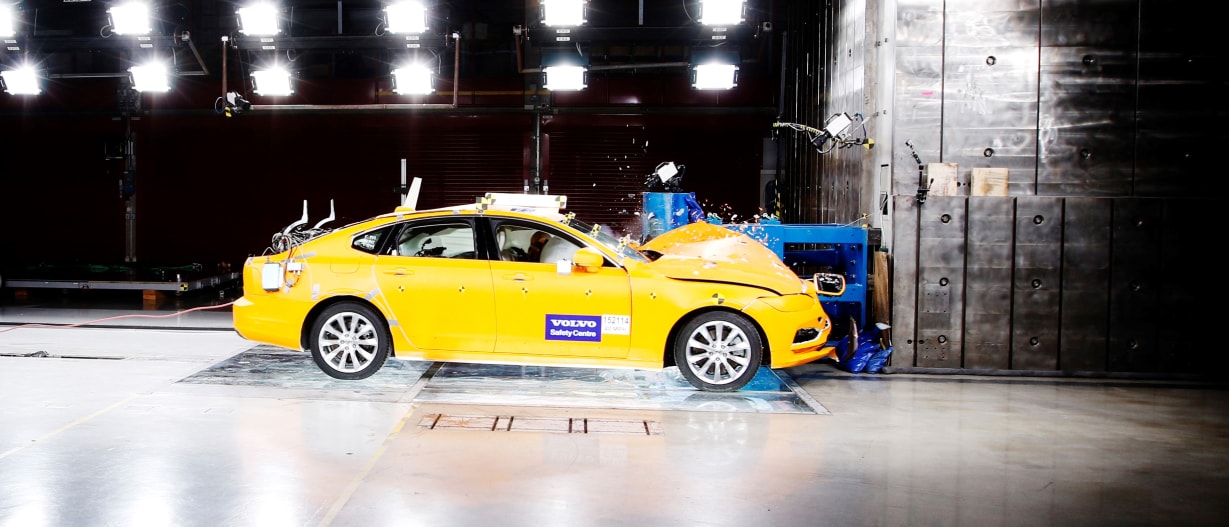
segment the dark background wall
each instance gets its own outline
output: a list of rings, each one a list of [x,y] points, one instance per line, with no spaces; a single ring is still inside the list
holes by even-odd
[[[110,264],[125,260],[127,215],[121,191],[127,131],[133,133],[135,176],[135,247],[138,263],[153,265],[238,263],[268,247],[272,234],[298,218],[307,199],[312,223],[325,216],[333,199],[340,225],[389,211],[398,204],[402,158],[409,178],[422,177],[421,208],[469,203],[486,191],[521,192],[537,170],[535,133],[541,132],[541,180],[550,193],[569,195],[569,209],[594,222],[608,223],[636,235],[640,193],[655,165],[668,160],[687,166],[683,187],[726,218],[748,218],[758,213],[762,143],[771,133],[777,96],[770,52],[779,37],[769,32],[753,38],[738,88],[724,93],[693,91],[685,66],[659,67],[687,60],[687,42],[652,40],[633,45],[595,44],[588,89],[572,93],[542,91],[535,44],[514,39],[513,26],[536,26],[536,3],[476,2],[439,3],[445,26],[461,35],[460,46],[435,51],[441,66],[436,95],[406,98],[393,94],[386,70],[397,57],[388,51],[305,51],[279,56],[292,61],[300,77],[295,96],[274,99],[253,94],[244,75],[268,56],[222,48],[219,37],[234,34],[233,4],[199,1],[163,9],[165,28],[189,28],[207,75],[180,42],[174,52],[181,71],[170,94],[139,94],[139,109],[122,105],[127,79],[117,75],[133,57],[78,50],[43,61],[55,75],[37,98],[0,94],[0,254],[11,278],[33,264]],[[44,35],[92,35],[100,7],[34,3],[26,4],[27,15],[38,9]],[[336,34],[336,2],[294,2],[295,36]],[[638,13],[625,3],[593,3],[591,25],[639,26]],[[345,1],[344,27],[358,34],[378,11],[379,1]],[[225,81],[259,108],[227,118],[214,108]],[[681,4],[647,8],[643,26],[690,23]],[[771,23],[771,3],[752,4],[749,16]],[[423,104],[422,108],[377,109],[379,104]],[[6,65],[21,58],[12,53],[2,57]]]

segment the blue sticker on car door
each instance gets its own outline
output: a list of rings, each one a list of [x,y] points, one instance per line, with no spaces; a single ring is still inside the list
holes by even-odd
[[[602,333],[602,316],[596,316],[551,314],[546,314],[545,325],[545,340],[555,340],[589,342],[600,342]]]

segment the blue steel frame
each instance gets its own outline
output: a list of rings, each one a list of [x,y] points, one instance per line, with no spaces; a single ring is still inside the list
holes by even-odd
[[[846,290],[843,294],[821,302],[837,329],[842,329],[841,336],[848,332],[846,321],[852,316],[859,328],[866,327],[869,252],[868,243],[868,232],[866,228],[834,224],[784,224],[768,222],[755,223],[727,224],[723,226],[745,234],[762,243],[777,254],[792,269],[817,266],[829,268],[827,272],[840,273],[846,278]]]

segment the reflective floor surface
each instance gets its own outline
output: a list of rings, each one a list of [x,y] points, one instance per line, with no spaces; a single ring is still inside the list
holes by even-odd
[[[238,354],[180,381],[188,383],[323,389],[360,389],[368,393],[395,391],[422,382],[410,400],[420,402],[484,405],[545,406],[586,408],[797,413],[829,413],[794,383],[787,372],[762,368],[749,384],[736,392],[722,393],[698,392],[674,368],[658,371],[623,369],[546,367],[389,360],[379,372],[363,381],[340,381],[323,374],[307,353],[260,345]]]
[[[19,328],[13,323],[79,321],[96,318],[98,311],[0,306],[0,526],[414,526],[588,526],[1137,525],[1224,525],[1229,515],[1229,392],[1224,386],[1183,382],[908,375],[847,375],[824,363],[760,374],[821,404],[818,411],[760,411],[773,403],[670,405],[697,394],[663,372],[608,372],[580,371],[475,369],[449,364],[393,362],[373,378],[351,383],[309,376],[310,356],[255,345],[226,330],[226,316],[148,319],[136,327]],[[610,402],[626,395],[599,391],[578,396],[562,388],[618,384],[660,394],[660,400],[642,407]]]

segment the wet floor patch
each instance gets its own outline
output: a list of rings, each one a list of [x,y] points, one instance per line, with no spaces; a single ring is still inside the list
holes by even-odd
[[[258,345],[178,381],[185,384],[247,386],[379,395],[394,395],[394,399],[433,403],[505,406],[769,413],[830,414],[827,410],[799,387],[785,371],[762,368],[748,385],[736,392],[703,392],[692,387],[675,368],[659,370],[584,368],[446,363],[389,359],[381,370],[367,379],[350,381],[330,378],[316,366],[309,353],[264,345]]]
[[[577,368],[447,363],[440,368],[417,396],[416,401],[458,404],[568,407],[614,409],[669,410],[774,413],[829,414],[828,410],[808,395],[783,371],[762,368],[748,385],[736,392],[704,392],[692,387],[675,368],[655,370]]]
[[[432,363],[428,362],[389,360],[379,372],[364,380],[341,380],[330,377],[317,367],[309,353],[264,345],[258,345],[181,380],[179,383],[251,386],[327,390],[391,391],[402,392],[415,385]]]

